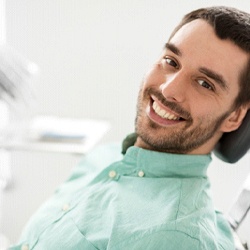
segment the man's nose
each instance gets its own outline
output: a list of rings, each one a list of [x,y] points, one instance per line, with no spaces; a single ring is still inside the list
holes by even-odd
[[[160,88],[163,95],[168,101],[172,101],[181,103],[184,102],[187,94],[187,90],[188,90],[186,87],[187,78],[185,75],[185,74],[179,72],[174,74],[166,76],[165,82],[160,85]]]

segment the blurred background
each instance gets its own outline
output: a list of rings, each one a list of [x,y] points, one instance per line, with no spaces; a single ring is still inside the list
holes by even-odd
[[[137,95],[142,78],[152,64],[158,57],[170,33],[185,13],[200,7],[214,5],[229,5],[250,12],[250,5],[249,0],[203,0],[182,1],[174,0],[105,0],[12,0],[2,1],[1,7],[5,17],[1,23],[6,43],[37,64],[39,68],[39,75],[31,82],[34,90],[34,100],[26,112],[42,115],[51,115],[59,117],[104,119],[110,121],[112,127],[99,143],[120,142],[128,133],[133,132]],[[56,187],[67,178],[71,170],[79,161],[82,156],[71,154],[12,150],[10,153],[11,181],[7,188],[3,191],[1,199],[1,215],[0,224],[1,232],[13,243],[17,241],[24,225],[37,208],[51,195]],[[213,195],[216,208],[224,212],[228,210],[236,197],[242,184],[250,171],[250,155],[249,153],[236,164],[230,165],[215,159],[209,170],[212,186]],[[248,217],[239,230],[241,237],[250,243],[249,227],[250,219]]]

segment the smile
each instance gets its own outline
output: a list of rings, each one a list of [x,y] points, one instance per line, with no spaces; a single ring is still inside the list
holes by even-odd
[[[153,95],[150,96],[150,101],[146,110],[147,115],[151,121],[165,127],[179,124],[186,120],[171,109],[171,108],[164,105]]]
[[[168,120],[172,120],[177,121],[175,120],[180,120],[181,118],[177,116],[172,113],[168,112],[160,107],[154,100],[152,107],[156,114],[157,114],[161,117]]]

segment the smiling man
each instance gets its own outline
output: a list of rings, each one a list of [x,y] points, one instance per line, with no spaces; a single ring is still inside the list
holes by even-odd
[[[161,57],[144,79],[143,85],[139,96],[136,126],[136,131],[139,137],[135,145],[140,147],[158,151],[175,153],[204,154],[210,153],[224,132],[229,132],[238,128],[247,110],[247,105],[243,105],[238,107],[234,104],[239,93],[241,76],[246,70],[249,58],[249,54],[228,38],[222,40],[216,35],[212,26],[206,21],[202,19],[198,19],[185,24],[174,34],[166,45]],[[248,32],[244,30],[237,32]]]
[[[145,77],[139,93],[135,126],[136,134],[126,139],[123,145],[123,157],[116,146],[102,147],[85,157],[84,161],[77,167],[70,178],[60,187],[46,204],[31,219],[23,233],[19,243],[9,249],[31,249],[38,250],[75,249],[152,250],[235,250],[233,239],[229,225],[221,213],[215,211],[210,195],[210,185],[207,175],[207,168],[211,160],[210,154],[224,133],[233,131],[239,128],[249,108],[250,96],[250,15],[232,8],[222,7],[213,7],[194,11],[186,16],[174,31],[165,45],[162,55]]]

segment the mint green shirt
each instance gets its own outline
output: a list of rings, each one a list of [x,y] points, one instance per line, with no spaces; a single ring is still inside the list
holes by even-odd
[[[124,157],[119,152],[121,148],[113,145],[100,148],[88,155],[74,170],[72,175],[37,212],[30,220],[21,237],[19,244],[9,249],[60,250],[94,250],[98,249],[127,250],[207,250],[214,250],[218,249],[229,250],[234,250],[233,241],[228,223],[224,220],[222,215],[215,211],[210,196],[210,185],[206,174],[208,166],[211,160],[210,155],[175,155],[145,150],[137,147],[130,147]]]

